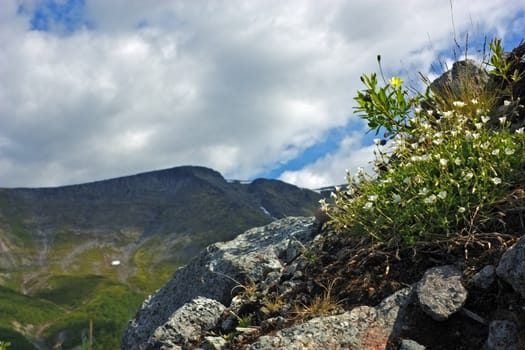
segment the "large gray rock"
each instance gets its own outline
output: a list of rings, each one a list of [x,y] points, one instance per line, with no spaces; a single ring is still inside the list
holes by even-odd
[[[413,301],[413,288],[409,287],[395,293],[386,299],[376,307],[361,306],[339,315],[314,318],[304,323],[280,330],[274,335],[261,337],[247,348],[253,350],[262,350],[279,349],[283,350],[298,349],[386,349],[388,343],[397,336],[402,327],[404,314],[408,305]]]
[[[179,346],[188,346],[200,339],[202,333],[214,327],[226,307],[220,303],[212,299],[198,297],[180,308],[172,315],[166,323],[156,329],[146,345],[140,348],[149,349],[173,349]]]
[[[465,302],[467,297],[467,291],[463,286],[461,282],[461,272],[451,265],[434,267],[426,271],[423,277],[417,284],[417,294],[418,300],[424,312],[436,321],[443,321],[447,319],[453,314],[461,309]]]
[[[473,276],[472,281],[473,284],[477,287],[481,289],[488,289],[492,284],[495,280],[496,276],[496,270],[494,266],[495,265],[487,265]]]
[[[436,95],[443,97],[448,100],[465,101],[472,97],[472,90],[477,89],[480,93],[490,81],[490,76],[488,72],[481,68],[479,64],[472,60],[464,60],[455,62],[450,70],[444,73],[430,84],[430,90]]]
[[[229,305],[234,287],[248,280],[255,282],[262,280],[269,272],[283,270],[283,260],[291,260],[290,248],[305,244],[313,238],[317,231],[317,226],[314,218],[296,218],[290,217],[272,223],[266,226],[249,230],[242,234],[232,241],[210,245],[187,265],[176,272],[173,279],[146,300],[130,323],[124,333],[121,348],[125,350],[142,350],[144,346],[157,328],[163,326],[181,306],[200,296],[215,300],[225,305]]]
[[[525,236],[522,236],[515,244],[504,253],[499,262],[496,271],[496,275],[511,285],[516,292],[520,293],[523,298],[525,298]]]
[[[489,333],[487,341],[484,345],[483,350],[518,350],[519,348],[518,330],[516,325],[514,322],[507,320],[495,320],[490,323],[489,328]]]

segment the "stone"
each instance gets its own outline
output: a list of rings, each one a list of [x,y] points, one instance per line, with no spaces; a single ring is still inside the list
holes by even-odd
[[[472,281],[473,285],[481,289],[487,289],[492,285],[495,280],[496,276],[496,269],[494,265],[487,265],[473,276]]]
[[[417,284],[417,295],[419,303],[425,313],[433,319],[437,321],[443,321],[447,319],[453,314],[461,309],[465,302],[467,297],[467,291],[461,283],[461,272],[451,265],[446,265],[429,269],[425,273],[423,277]]]
[[[521,294],[522,297],[525,298],[525,236],[523,236],[503,254],[496,269],[497,276],[512,286],[515,291]]]
[[[507,320],[495,320],[490,323],[489,328],[489,334],[486,342],[484,346],[483,350],[518,350],[519,348],[518,330],[517,326],[514,322]]]
[[[258,282],[264,279],[269,272],[276,271],[282,272],[284,263],[279,257],[286,258],[288,249],[291,241],[296,241],[302,244],[312,240],[317,233],[317,227],[314,217],[288,217],[265,226],[249,230],[229,242],[217,243],[210,245],[187,265],[177,271],[171,280],[143,303],[136,316],[129,324],[123,335],[121,348],[127,350],[139,350],[139,344],[144,344],[158,328],[165,324],[176,311],[185,304],[200,296],[215,300],[224,305],[229,305],[232,299],[232,291],[247,281]]]
[[[401,329],[401,325],[407,306],[413,301],[413,287],[408,287],[395,293],[381,302],[377,307],[361,306],[339,315],[320,317],[314,318],[304,323],[295,325],[281,330],[274,335],[268,335],[260,337],[247,348],[252,350],[263,349],[278,349],[282,350],[295,349],[385,349],[390,341],[395,338]]]
[[[471,96],[466,96],[465,92],[475,88],[481,92],[490,81],[490,76],[488,72],[480,67],[480,64],[472,60],[464,60],[462,61],[458,61],[453,64],[452,68],[433,81],[428,88],[435,94],[433,95],[443,96],[448,100],[464,101]]]
[[[204,342],[202,346],[204,350],[218,350],[222,349],[227,345],[227,341],[223,338],[221,337],[217,337],[207,336],[204,338]]]
[[[420,344],[415,341],[408,339],[403,339],[399,348],[399,350],[424,350],[427,348],[426,347]]]
[[[144,350],[164,348],[170,349],[177,346],[186,346],[200,339],[202,333],[214,327],[225,308],[225,306],[214,300],[202,297],[198,297],[180,308],[172,315],[166,323],[156,329],[148,341]]]

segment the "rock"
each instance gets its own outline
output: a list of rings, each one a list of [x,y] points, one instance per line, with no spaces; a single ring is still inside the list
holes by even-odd
[[[472,60],[465,60],[455,62],[450,70],[444,73],[430,84],[429,88],[436,96],[442,96],[451,101],[465,101],[472,97],[472,92],[469,97],[466,93],[470,89],[478,89],[481,93],[490,80],[490,76],[488,72],[481,68],[479,64]]]
[[[156,329],[148,341],[144,350],[151,349],[171,349],[177,346],[186,346],[200,339],[202,333],[214,327],[225,308],[225,306],[214,300],[202,297],[198,297],[180,308],[172,315],[166,323]]]
[[[516,292],[520,293],[523,298],[525,298],[525,236],[522,236],[515,244],[504,253],[499,262],[496,271],[497,276],[509,283]]]
[[[204,350],[217,350],[222,349],[226,346],[227,342],[224,338],[220,337],[205,336],[204,340],[203,347]]]
[[[495,280],[496,274],[496,270],[494,266],[495,265],[487,265],[472,277],[472,284],[479,288],[484,289],[488,289],[492,284]]]
[[[415,341],[408,339],[403,339],[399,348],[399,350],[425,350],[426,348],[425,346],[421,345]]]
[[[422,279],[417,285],[417,296],[420,304],[424,312],[436,321],[443,321],[447,319],[464,305],[467,297],[467,292],[461,282],[461,272],[457,270],[454,266],[447,265],[429,269],[425,273]]]
[[[489,328],[489,333],[488,338],[484,346],[483,350],[519,350],[518,330],[516,325],[514,322],[507,320],[495,320],[490,323]]]
[[[390,341],[397,336],[407,307],[413,299],[413,291],[412,286],[399,291],[387,298],[376,307],[361,306],[339,315],[314,318],[304,323],[280,330],[274,335],[262,336],[247,348],[253,350],[260,349],[280,349],[284,350],[293,349],[385,349]]]
[[[297,241],[303,244],[312,239],[318,231],[314,218],[290,217],[272,223],[263,227],[251,229],[240,235],[232,241],[210,245],[187,265],[176,272],[172,280],[145,301],[124,333],[121,348],[127,350],[139,350],[139,344],[144,344],[151,337],[155,330],[165,324],[180,307],[200,296],[215,300],[225,305],[229,305],[232,298],[232,289],[246,281],[258,282],[264,279],[267,274],[273,271],[281,271],[283,267],[280,257],[286,258],[287,252],[291,242]]]

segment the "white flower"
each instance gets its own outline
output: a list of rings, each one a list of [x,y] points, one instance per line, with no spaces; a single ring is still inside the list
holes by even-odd
[[[422,112],[422,108],[420,107],[415,107],[414,110],[415,113],[418,114]]]
[[[466,210],[466,208],[464,207],[459,207],[458,210],[459,213],[464,213]]]
[[[468,173],[464,175],[464,180],[468,180],[473,179],[471,178],[475,175],[471,172],[468,172]]]
[[[440,159],[439,163],[440,163],[441,166],[446,166],[448,162],[448,160],[444,159]]]
[[[491,181],[496,185],[502,184],[500,183],[502,182],[501,178],[497,177],[493,177],[495,178],[491,178]]]
[[[454,101],[453,104],[455,107],[459,107],[460,108],[465,106],[466,104],[462,101]]]
[[[375,145],[378,146],[380,144],[381,140],[378,138],[374,138],[374,140],[373,140]]]
[[[341,188],[340,186],[335,186],[335,190],[336,192],[340,192]]]
[[[411,180],[410,177],[406,177],[403,181],[403,183],[408,184],[409,184]]]
[[[435,203],[437,199],[436,195],[433,194],[429,196],[423,200],[425,204],[431,204]]]
[[[336,199],[337,197],[337,196],[333,191],[332,193],[331,191],[330,196],[332,199]]]
[[[363,209],[368,210],[372,208],[373,207],[373,203],[371,202],[367,202],[363,207]]]
[[[509,147],[505,148],[504,152],[506,153],[504,154],[511,155],[515,153],[515,150],[512,148]]]
[[[401,196],[398,194],[393,194],[392,197],[393,200],[391,201],[394,203],[399,203],[401,200]]]
[[[423,188],[417,193],[422,196],[426,195],[429,191],[426,187]]]
[[[443,113],[443,115],[445,118],[449,118],[453,115],[453,111],[447,111]]]
[[[505,124],[506,120],[506,116],[502,116],[504,117],[500,117],[499,120],[501,124]]]
[[[490,121],[490,117],[486,116],[481,116],[481,119],[482,123],[488,123],[486,122]]]
[[[495,149],[490,153],[493,155],[498,155],[500,151],[499,149]]]
[[[512,103],[508,100],[505,100],[504,102],[504,106],[508,106]]]
[[[441,199],[445,199],[447,195],[447,192],[446,191],[443,191],[439,192],[437,196]]]
[[[522,127],[518,129],[515,131],[517,134],[523,134],[524,132],[524,127]]]
[[[491,144],[487,141],[488,142],[485,142],[481,144],[480,143],[480,148],[483,149],[488,149],[490,145]]]
[[[475,127],[478,129],[481,129],[483,127],[483,123],[475,123]]]
[[[454,163],[459,166],[459,164],[460,166],[462,162],[460,158],[455,158]]]
[[[475,105],[478,104],[478,100],[476,99],[471,99],[471,103]]]
[[[369,196],[368,197],[368,201],[373,202],[377,200],[378,199],[378,195],[371,195]]]

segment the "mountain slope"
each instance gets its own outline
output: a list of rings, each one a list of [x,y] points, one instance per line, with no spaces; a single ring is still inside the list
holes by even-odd
[[[0,189],[0,285],[19,293],[55,303],[80,320],[88,305],[107,291],[110,285],[130,297],[121,297],[137,303],[137,295],[151,292],[168,280],[177,267],[182,265],[212,242],[231,239],[248,228],[264,225],[278,218],[301,215],[312,215],[320,198],[317,193],[275,180],[256,180],[250,183],[225,180],[220,173],[207,168],[185,166],[85,184],[51,188],[30,188]],[[67,322],[61,321],[62,326],[49,326],[44,334],[49,342],[60,333]],[[8,325],[12,320],[0,317],[0,324]],[[98,279],[92,276],[100,276],[104,282]]]

